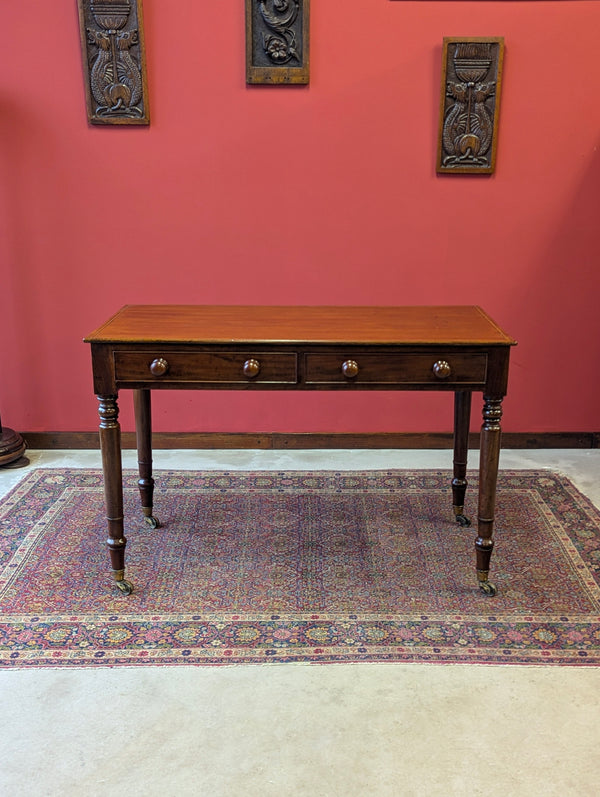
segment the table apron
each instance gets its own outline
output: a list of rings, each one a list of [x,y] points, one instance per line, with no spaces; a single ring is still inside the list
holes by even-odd
[[[450,347],[420,346],[388,348],[345,345],[299,349],[268,347],[259,344],[233,347],[198,345],[188,346],[95,344],[93,348],[95,389],[96,394],[111,395],[121,389],[180,390],[350,390],[381,391],[396,390],[455,391],[463,389],[503,396],[507,390],[509,347]]]

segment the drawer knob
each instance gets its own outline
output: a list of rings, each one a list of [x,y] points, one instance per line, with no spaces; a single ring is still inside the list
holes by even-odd
[[[253,358],[244,361],[243,370],[244,375],[250,378],[253,378],[259,375],[260,369],[260,362]]]
[[[155,376],[160,377],[165,375],[168,371],[169,365],[166,359],[160,357],[153,360],[149,367],[150,372]]]
[[[359,372],[359,364],[354,360],[350,359],[343,362],[341,369],[344,376],[349,378],[353,378],[357,376]]]
[[[446,379],[451,375],[452,371],[450,364],[444,360],[439,360],[433,364],[433,371],[436,377],[440,379]]]

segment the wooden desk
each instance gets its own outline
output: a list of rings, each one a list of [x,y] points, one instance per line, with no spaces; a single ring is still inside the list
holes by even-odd
[[[120,430],[118,419],[118,390],[133,389],[135,410],[142,509],[148,523],[154,527],[151,437],[151,389],[232,390],[434,390],[454,393],[454,457],[452,487],[454,514],[459,524],[470,525],[464,514],[469,423],[472,391],[483,393],[483,422],[481,434],[478,530],[475,542],[477,577],[480,588],[490,596],[497,591],[487,578],[493,545],[494,511],[501,431],[502,401],[507,389],[510,348],[515,342],[478,307],[280,307],[131,305],[125,307],[85,339],[91,346],[94,386],[99,402],[100,432],[111,564],[118,587],[128,595],[133,587],[125,578],[125,547]]]

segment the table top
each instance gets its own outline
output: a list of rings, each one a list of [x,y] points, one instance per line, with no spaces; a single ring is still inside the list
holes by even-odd
[[[515,341],[508,335],[478,306],[289,306],[195,305],[127,305],[83,340],[89,343],[161,343],[219,344],[268,342],[290,344],[315,343],[332,344],[429,345],[515,345]]]

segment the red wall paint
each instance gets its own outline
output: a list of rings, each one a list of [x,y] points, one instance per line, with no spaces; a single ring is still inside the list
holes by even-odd
[[[5,425],[28,431],[94,429],[97,420],[88,349],[80,339],[123,304],[139,302],[397,304],[478,303],[520,341],[514,353],[504,428],[511,431],[596,430],[600,345],[598,314],[600,69],[597,56],[600,2],[405,2],[401,0],[320,0],[312,3],[310,87],[246,87],[244,77],[244,2],[171,4],[144,0],[151,120],[150,128],[91,128],[86,123],[76,4],[9,4],[3,11],[5,36],[0,74],[0,254],[2,305],[0,408]],[[405,394],[181,393],[157,395],[154,414],[156,430],[291,431],[437,431],[451,429],[452,410],[446,396]],[[446,35],[505,36],[506,50],[496,175],[486,177],[435,175],[442,39]],[[122,427],[131,428],[130,397],[123,395]]]

